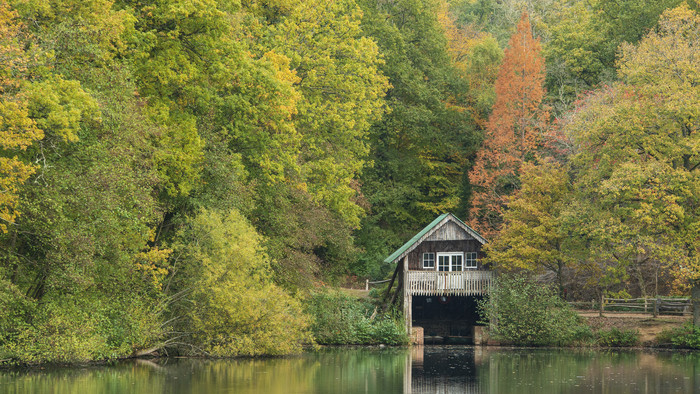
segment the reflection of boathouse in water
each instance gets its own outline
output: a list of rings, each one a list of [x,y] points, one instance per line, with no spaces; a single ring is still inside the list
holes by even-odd
[[[420,346],[413,346],[408,355],[404,372],[403,394],[433,394],[442,393],[447,394],[458,393],[462,394],[481,393],[486,389],[495,386],[487,382],[480,382],[480,378],[485,374],[481,370],[489,368],[489,356],[488,347],[481,347],[461,346],[448,348],[435,346],[428,347]]]
[[[389,287],[390,292],[397,277],[398,283],[391,302],[395,302],[400,294],[403,295],[403,304],[408,332],[412,332],[415,342],[422,343],[424,337],[426,341],[465,342],[480,342],[481,332],[478,322],[477,302],[487,294],[493,275],[481,262],[482,255],[481,248],[486,242],[484,238],[452,214],[446,213],[437,218],[391,255],[385,259],[385,263],[396,263],[396,268]]]

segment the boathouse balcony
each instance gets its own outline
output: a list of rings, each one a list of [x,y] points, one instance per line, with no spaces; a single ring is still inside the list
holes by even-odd
[[[434,271],[418,271],[408,270],[406,278],[406,284],[405,288],[407,295],[416,296],[472,296],[488,294],[492,282],[494,277],[493,272],[481,270],[469,270],[452,272]]]

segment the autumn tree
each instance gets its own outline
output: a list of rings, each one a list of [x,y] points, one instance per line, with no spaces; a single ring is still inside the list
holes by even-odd
[[[0,164],[0,233],[7,232],[8,226],[14,224],[15,220],[19,213],[17,209],[19,190],[21,186],[36,170],[36,166],[21,157],[21,152],[26,151],[27,147],[44,136],[43,132],[29,115],[28,102],[26,95],[27,84],[28,64],[31,60],[31,55],[25,51],[25,45],[22,39],[22,25],[16,12],[10,9],[4,1],[0,6]]]
[[[593,258],[608,261],[611,268],[606,268],[606,272],[619,272],[620,279],[630,274],[634,279],[638,271],[649,264],[664,265],[689,287],[696,286],[700,277],[698,262],[698,215],[700,180],[700,157],[697,150],[700,85],[696,66],[699,58],[700,18],[687,5],[663,12],[657,29],[642,39],[638,45],[625,45],[618,65],[621,82],[588,96],[565,129],[575,142],[576,151],[571,160],[577,174],[574,185],[589,208],[581,220],[582,226],[587,226],[591,239]],[[644,277],[636,279],[643,294]]]
[[[519,269],[537,273],[553,273],[561,295],[564,291],[566,270],[575,267],[581,238],[571,236],[572,213],[569,208],[573,197],[570,180],[566,166],[553,160],[548,160],[539,164],[523,163],[521,176],[522,188],[509,200],[504,217],[504,222],[499,236],[486,245],[488,260],[492,262],[500,269],[506,271]]]
[[[457,21],[451,6],[447,1],[443,0],[438,11],[438,20],[445,33],[448,51],[455,68],[460,71],[461,77],[469,84],[463,106],[465,110],[469,111],[478,125],[483,128],[494,103],[495,97],[494,86],[503,53],[496,40],[491,34],[479,30],[473,24],[459,25]]]
[[[533,38],[527,13],[523,13],[516,32],[511,38],[496,81],[496,101],[488,121],[483,145],[477,156],[474,166],[468,176],[474,188],[469,221],[472,226],[486,236],[494,236],[500,229],[507,197],[520,188],[520,178],[522,163],[535,160],[548,121],[549,113],[542,101],[545,93],[543,86],[544,78],[544,60],[540,53],[541,49],[539,40]]]

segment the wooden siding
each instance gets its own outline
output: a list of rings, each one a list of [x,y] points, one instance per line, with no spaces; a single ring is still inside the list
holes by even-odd
[[[430,236],[425,239],[425,241],[440,241],[463,240],[473,240],[474,238],[469,234],[461,227],[454,222],[449,221],[443,225],[435,230]]]
[[[452,252],[478,252],[477,269],[478,270],[488,269],[482,265],[482,260],[484,256],[481,252],[481,244],[475,239],[470,240],[438,241],[424,241],[408,254],[408,270],[423,270],[422,261],[422,254],[425,253]],[[435,262],[437,268],[437,256]]]
[[[493,273],[488,271],[484,271],[470,270],[472,271],[450,272],[422,271],[409,271],[407,276],[406,291],[409,295],[454,295],[467,296],[487,294],[493,278]]]

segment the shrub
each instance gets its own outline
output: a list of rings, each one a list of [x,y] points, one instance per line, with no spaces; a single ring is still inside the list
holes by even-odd
[[[309,317],[304,314],[299,300],[286,292],[272,281],[269,257],[265,253],[262,246],[262,238],[242,214],[235,210],[224,212],[203,209],[199,214],[189,219],[186,226],[179,233],[173,249],[178,256],[180,273],[173,278],[174,293],[181,292],[187,295],[172,305],[173,318],[179,331],[188,334],[179,341],[184,344],[180,350],[187,353],[210,355],[220,357],[234,356],[281,355],[299,352],[304,344],[312,343],[308,323]]]
[[[586,329],[577,313],[565,302],[560,298],[552,288],[533,281],[527,277],[518,275],[510,276],[503,276],[498,278],[491,290],[489,298],[479,302],[482,320],[491,323],[491,334],[494,339],[517,345],[541,346],[550,345],[566,345],[578,341],[584,341],[590,339],[590,330]]]
[[[597,333],[598,337],[597,342],[600,346],[609,347],[630,347],[638,344],[640,336],[639,331],[635,330],[621,330],[614,327],[608,330],[602,330]]]
[[[27,322],[30,316],[34,314],[36,310],[36,303],[32,300],[25,297],[19,289],[13,284],[6,280],[0,279],[0,312],[0,342],[0,349],[16,339],[17,335],[26,328],[30,326]]]
[[[591,328],[591,327],[585,324],[576,325],[571,332],[571,343],[579,345],[592,345],[595,343],[596,337]]]
[[[98,355],[108,353],[108,348],[105,338],[99,334],[97,327],[99,316],[84,304],[81,299],[70,297],[64,297],[60,301],[45,303],[34,317],[34,324],[19,334],[17,338],[16,357],[24,362],[30,363],[53,362],[59,363],[78,362],[87,362],[98,358]]]
[[[0,309],[8,313],[0,313],[0,357],[4,362],[10,364],[69,363],[113,359],[129,356],[136,350],[152,346],[160,339],[160,316],[148,301],[142,298],[116,294],[102,295],[85,292],[79,294],[47,295],[40,304],[23,296],[15,286],[0,280],[0,288],[5,285],[5,289],[0,290]]]
[[[693,349],[700,349],[700,328],[690,323],[686,323],[679,327],[662,331],[657,337],[657,343],[662,344],[670,344],[675,347]]]
[[[397,316],[388,315],[378,316],[374,319],[370,319],[375,307],[370,302],[350,296],[338,291],[323,291],[311,295],[306,303],[306,312],[313,317],[311,328],[316,342],[328,345],[368,345],[375,344],[398,345],[408,344],[408,340],[403,323]]]

